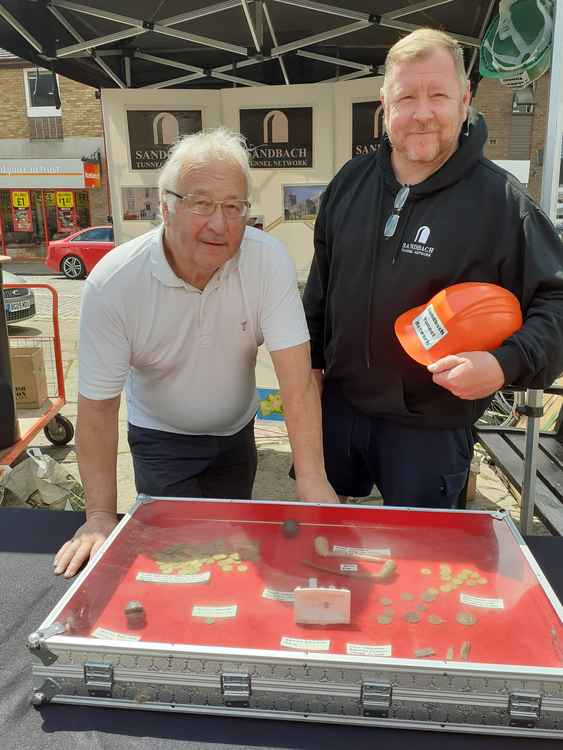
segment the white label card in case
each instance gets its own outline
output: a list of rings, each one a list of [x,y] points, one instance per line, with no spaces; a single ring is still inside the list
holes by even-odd
[[[368,645],[348,643],[346,646],[346,651],[347,655],[377,657],[392,657],[392,648],[391,644],[379,645]]]
[[[421,344],[426,351],[430,350],[435,345],[448,334],[448,330],[437,314],[432,304],[430,304],[412,322],[413,329],[417,336]]]
[[[203,573],[191,575],[177,575],[161,574],[139,571],[136,576],[136,580],[144,582],[174,584],[187,584],[204,583],[210,580],[211,574],[209,571]]]
[[[359,548],[334,545],[332,550],[334,554],[344,556],[351,557],[374,556],[379,557],[390,556],[390,549],[386,548],[379,549]]]
[[[504,609],[504,603],[502,599],[485,598],[474,596],[461,592],[459,597],[460,603],[471,606],[494,609]]]
[[[291,648],[308,651],[328,651],[330,648],[330,640],[309,640],[283,636],[281,640],[281,646],[287,648]]]
[[[221,606],[202,606],[194,605],[192,609],[192,617],[212,618],[216,619],[223,618],[232,618],[237,616],[237,605]]]
[[[288,602],[293,602],[295,599],[295,595],[293,591],[288,592],[282,591],[273,590],[268,588],[265,588],[262,593],[262,597],[271,600],[283,601]]]
[[[141,639],[141,635],[125,634],[117,632],[104,628],[99,627],[94,631],[92,632],[91,636],[96,638],[112,640],[124,640],[137,641]]]
[[[354,563],[344,563],[340,564],[340,571],[343,572],[357,572],[358,570],[358,565]]]

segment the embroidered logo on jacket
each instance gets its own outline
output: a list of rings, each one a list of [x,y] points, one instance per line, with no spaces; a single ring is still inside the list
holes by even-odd
[[[434,247],[427,244],[429,240],[431,231],[430,227],[422,224],[418,229],[412,242],[403,242],[401,249],[401,252],[430,258],[434,251]]]

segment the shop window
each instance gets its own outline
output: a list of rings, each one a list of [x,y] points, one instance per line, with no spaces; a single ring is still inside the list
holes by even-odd
[[[30,118],[40,117],[41,118],[61,116],[61,109],[57,109],[56,105],[58,98],[56,77],[49,71],[37,68],[23,70],[27,109],[27,113]]]

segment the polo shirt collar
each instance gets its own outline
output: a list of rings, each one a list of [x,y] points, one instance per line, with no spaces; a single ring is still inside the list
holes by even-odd
[[[170,265],[166,257],[163,244],[164,228],[164,223],[156,230],[157,236],[150,253],[151,272],[163,285],[171,287],[183,287],[190,286],[176,275]],[[238,268],[242,245],[244,242],[244,237],[241,246],[235,256],[231,258],[219,269],[209,283],[217,287],[223,278]]]

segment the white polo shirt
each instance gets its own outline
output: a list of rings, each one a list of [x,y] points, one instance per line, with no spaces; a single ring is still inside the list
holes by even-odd
[[[262,231],[247,227],[238,253],[218,270],[202,291],[184,282],[175,275],[165,257],[162,241],[163,228],[159,227],[113,250],[98,263],[86,281],[82,298],[79,347],[79,392],[86,397],[97,401],[118,396],[125,385],[129,421],[138,426],[184,434],[230,435],[242,429],[252,418],[257,408],[255,368],[258,347],[264,342],[270,352],[307,342],[309,336],[302,305],[298,292],[294,265],[282,243]]]

